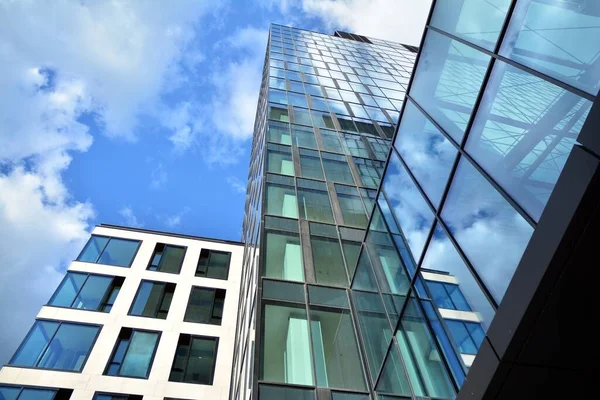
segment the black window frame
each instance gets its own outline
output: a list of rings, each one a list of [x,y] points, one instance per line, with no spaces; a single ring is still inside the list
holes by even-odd
[[[162,331],[155,331],[146,329],[123,326],[119,331],[115,344],[103,372],[102,376],[109,376],[136,379],[148,379],[152,369],[153,364],[162,335]],[[108,373],[110,366],[115,363],[113,360],[121,341],[125,340],[123,333],[126,329],[130,331],[127,346],[123,353],[123,359],[125,359],[130,346],[133,333],[137,331],[157,334],[157,339],[148,367],[145,377],[132,376],[128,375],[122,375],[118,373],[114,375]],[[119,364],[118,370],[119,372],[122,366],[122,361],[117,364]]]
[[[16,388],[20,389],[19,393],[15,399],[18,400],[22,393],[24,389],[36,390],[40,390],[53,391],[54,393],[52,400],[69,400],[74,390],[75,389],[40,386],[22,385],[12,383],[8,383],[0,382],[0,388],[4,387],[7,388]]]
[[[97,400],[99,395],[100,396],[109,396],[113,397],[124,398],[128,400],[142,400],[144,396],[140,395],[124,394],[120,393],[116,393],[100,391],[95,391],[92,400]]]
[[[96,264],[111,266],[121,268],[130,268],[135,260],[140,248],[143,241],[142,240],[125,238],[116,236],[98,235],[92,234],[81,251],[80,252],[75,260],[75,261]],[[136,250],[133,254],[128,266],[122,266],[110,264],[103,264],[98,262],[109,243],[111,239],[116,239],[138,243]],[[99,253],[98,256],[94,262],[86,261],[80,261],[79,259],[82,255],[86,249],[89,243],[93,237],[101,237],[109,239],[105,245]]]
[[[103,325],[97,324],[74,321],[65,321],[46,318],[36,318],[33,324],[5,366],[11,366],[15,368],[41,370],[65,372],[80,373],[83,371],[91,353],[95,346],[97,340],[103,328]],[[91,344],[87,354],[80,367],[79,370],[62,369],[54,368],[46,368],[35,366],[23,366],[11,364],[15,357],[26,343],[26,340],[34,329],[38,321],[44,321],[57,323],[59,324],[56,330],[49,339],[47,343],[38,355],[35,364],[39,364],[49,345],[59,331],[60,327],[64,324],[71,325],[86,326],[97,327],[98,329],[96,334]]]
[[[110,303],[109,301],[113,292],[118,288],[117,296],[121,289],[125,279],[123,276],[102,274],[85,272],[85,271],[68,270],[50,298],[44,306],[67,309],[72,309],[84,311],[95,312],[110,313],[114,304],[116,297]],[[90,276],[95,276],[108,277],[112,278],[111,284],[105,293],[98,309],[94,310],[75,308],[73,304],[84,287]],[[70,273],[75,273],[87,275],[81,287],[75,295],[69,307],[50,304],[55,297]],[[106,312],[105,308],[110,305],[110,309]],[[118,282],[118,286],[114,283]]]
[[[155,246],[150,259],[147,266],[146,270],[156,272],[168,273],[177,275],[181,273],[181,271],[185,258],[187,251],[187,246],[176,245],[158,242]],[[160,269],[162,265],[165,258],[163,256],[167,248],[170,247],[175,248],[179,248],[183,249],[183,255],[177,272],[164,271]],[[163,246],[161,258],[158,264],[157,269],[150,269],[154,266],[153,261],[155,257],[157,250],[158,246]]]
[[[185,312],[183,322],[196,323],[212,325],[221,326],[222,324],[224,309],[226,294],[227,290],[220,288],[197,286],[192,286],[188,299]],[[209,322],[203,322],[193,321],[189,320],[187,316],[190,303],[194,290],[212,291],[213,293],[211,309],[210,313],[211,317],[211,321]],[[214,312],[215,310],[215,301],[218,293],[222,293],[223,305],[221,311],[221,317],[215,317]],[[220,319],[218,323],[213,323],[212,321],[214,318],[218,318]]]
[[[142,279],[139,284],[134,297],[132,301],[127,315],[132,316],[146,318],[159,319],[166,320],[171,306],[172,296],[169,305],[169,309],[166,310],[164,318],[159,317],[158,313],[165,310],[160,309],[162,308],[166,293],[168,288],[172,288],[171,292],[173,297],[176,289],[176,284],[171,282],[149,280],[145,279]],[[132,313],[134,307],[143,283],[145,282],[151,283],[154,285],[163,285],[162,289],[160,299],[155,310],[154,311],[153,316],[148,316],[133,314]]]
[[[216,368],[220,337],[216,337],[201,335],[195,335],[191,334],[181,333],[179,336],[175,353],[169,374],[168,382],[172,382],[212,386],[214,383],[214,379]],[[189,337],[189,341],[188,350],[186,356],[185,368],[182,372],[182,377],[185,377],[190,356],[190,352],[192,347],[192,343],[194,339],[199,339],[212,340],[214,343],[214,348],[213,355],[214,353],[213,364],[211,369],[210,378],[210,383],[200,383],[180,381],[171,380],[171,376],[173,369],[177,356],[177,351],[180,345],[180,343],[185,337]]]
[[[199,258],[196,267],[195,276],[205,278],[211,279],[228,280],[230,271],[231,263],[231,259],[232,253],[227,251],[211,249],[206,248],[202,248],[200,252]],[[210,268],[210,260],[213,253],[219,253],[228,255],[228,259],[226,276],[225,278],[213,277],[208,276]],[[204,275],[200,275],[199,272],[201,268],[200,264],[203,259],[203,252],[208,252],[208,255]]]

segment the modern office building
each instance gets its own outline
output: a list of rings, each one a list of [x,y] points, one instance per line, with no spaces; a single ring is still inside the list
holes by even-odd
[[[7,365],[0,370],[0,400],[94,400],[209,399],[227,400],[229,391],[243,251],[242,243],[99,224],[93,231],[90,239],[76,260],[71,263],[63,280],[52,296],[39,312],[31,329]]]
[[[368,359],[369,341],[358,337],[369,334],[351,305],[348,293],[389,151],[416,55],[416,48],[343,32],[327,35],[272,24],[269,40],[255,125],[243,231],[244,261],[232,382],[231,399],[274,399],[311,398],[317,389],[320,399],[367,399],[373,391],[370,375],[376,376],[378,366]],[[390,277],[399,273],[399,264],[391,257],[380,260]]]
[[[600,200],[600,3],[596,1],[528,0],[436,0],[433,4],[419,49],[341,32],[330,36],[274,25],[271,29],[256,120],[244,223],[244,264],[230,399],[397,399],[406,398],[513,399],[589,397],[594,380],[596,345],[592,294],[599,279],[595,266]],[[393,135],[380,122],[399,123]],[[411,67],[417,51],[415,70],[409,82]]]

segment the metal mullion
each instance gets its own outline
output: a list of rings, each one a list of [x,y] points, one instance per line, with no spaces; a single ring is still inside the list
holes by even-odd
[[[190,340],[188,348],[186,353],[185,360],[184,369],[182,375],[182,383],[185,383],[185,377],[188,367],[189,360],[194,337],[193,335],[188,335],[190,336]],[[216,362],[216,357],[215,360]]]
[[[427,25],[427,28],[449,38],[457,41],[491,57],[493,61],[494,59],[499,60],[520,70],[528,73],[549,82],[566,90],[590,101],[594,101],[596,97],[584,91],[561,81],[553,77],[544,74],[531,68],[506,57],[498,54],[494,51],[498,51],[501,42],[504,38],[504,34],[498,38],[497,49],[493,51],[484,48],[470,42],[453,34],[444,31],[431,25]]]
[[[363,376],[365,379],[369,393],[375,393],[375,387],[372,383],[370,374],[369,361],[366,354],[366,350],[364,346],[364,340],[362,337],[362,333],[359,328],[358,314],[358,310],[355,305],[353,297],[348,291],[348,290],[352,291],[352,289],[346,289],[346,295],[348,300],[350,316],[352,321],[354,330],[363,370]],[[373,382],[378,378],[374,377]]]
[[[54,321],[59,323],[59,325],[51,336],[47,343],[42,350],[36,359],[33,366],[37,367],[39,363],[45,354],[48,349],[50,345],[50,344],[58,332],[63,323],[62,321]],[[22,345],[21,345],[17,351],[21,349]]]
[[[108,239],[106,243],[103,247],[101,251],[99,253],[94,262],[94,263],[98,263],[102,255],[109,243],[112,239],[112,237],[108,237]]]
[[[87,282],[91,274],[89,273],[87,273],[87,275],[84,281],[79,289],[75,295],[73,299],[69,308],[73,308],[73,306],[77,298]]]
[[[310,344],[311,358],[311,365],[313,380],[313,387],[316,388],[317,386],[316,366],[314,346],[312,335],[312,321],[310,317],[310,309],[308,293],[308,285],[304,282],[303,286],[305,298],[304,297],[304,302],[306,314],[306,318],[308,326],[308,331]]]
[[[476,113],[477,109],[474,107],[469,124],[468,124],[460,144],[457,150],[460,156],[455,161],[456,164],[451,168],[447,183],[440,200],[438,209],[440,215],[454,178],[458,163],[462,157],[466,158],[470,163],[498,193],[534,228],[537,226],[537,223],[484,169],[466,151],[464,147],[468,138],[468,134],[472,126]],[[411,97],[407,96],[411,101],[427,119],[430,122],[447,138],[451,138],[440,125]],[[456,143],[453,138],[450,142],[456,147]],[[476,106],[479,106],[479,102],[476,102]],[[438,211],[434,212],[438,217]],[[486,85],[488,81],[484,81]],[[493,61],[490,65],[493,66]]]
[[[441,356],[442,361],[453,385],[456,393],[460,390],[460,387],[454,378],[454,375],[446,357],[438,340],[434,330],[429,319],[426,314],[424,308],[420,299],[417,294],[415,298],[416,302],[418,303],[417,307],[419,307],[420,312],[429,332],[432,336],[432,339],[435,344],[434,345]],[[439,318],[443,328],[447,335],[448,332],[442,321],[443,319],[437,310],[437,307],[433,307]],[[450,342],[453,349],[457,358],[461,358],[457,355],[461,353],[456,351],[457,349],[453,345],[453,337]],[[460,359],[461,367],[465,363]],[[463,367],[463,372],[466,374]]]

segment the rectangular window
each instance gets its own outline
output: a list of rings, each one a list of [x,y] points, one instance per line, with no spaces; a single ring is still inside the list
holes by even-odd
[[[153,318],[166,319],[176,286],[174,283],[158,282],[142,280],[137,292],[133,303],[129,312],[129,315],[148,317]]]
[[[5,386],[0,386],[0,399],[3,400],[67,400],[71,397],[73,390],[71,389],[55,389],[24,386],[7,385]]]
[[[106,312],[110,311],[124,280],[124,277],[117,277],[100,275],[77,272],[67,272],[67,274],[50,300],[48,305],[58,307],[63,307]]]
[[[121,330],[117,342],[105,371],[104,375],[128,377],[141,378],[148,378],[159,339],[159,332],[146,331],[124,327]]]
[[[367,226],[368,220],[365,210],[357,189],[354,187],[340,185],[336,184],[335,187],[344,222],[343,224],[357,226],[363,228]]]
[[[433,300],[437,307],[455,310],[468,311],[472,311],[472,310],[462,293],[458,285],[440,282],[426,280],[426,284],[430,291]]]
[[[292,138],[292,142],[294,146],[302,147],[317,148],[316,141],[314,135],[313,129],[296,125],[291,125]]]
[[[147,269],[152,271],[156,271],[170,273],[179,274],[187,247],[168,245],[161,243],[157,243],[151,260]]]
[[[217,279],[227,280],[229,271],[231,255],[230,252],[219,251],[208,249],[202,249],[200,255],[195,275],[196,276]]]
[[[304,188],[298,188],[298,199],[299,203],[300,217],[309,220],[320,222],[334,223],[333,213],[328,193],[325,189],[326,187],[324,183],[313,181],[308,181],[312,187]]]
[[[212,385],[213,381],[218,347],[218,338],[194,336],[186,334],[181,334],[178,343],[175,356],[168,381],[208,385]]]
[[[314,269],[317,283],[325,285],[344,286],[348,286],[348,279],[342,255],[341,247],[338,238],[336,226],[310,223],[311,245]]]
[[[479,323],[454,320],[444,320],[454,341],[459,349],[461,353],[474,355],[477,353],[482,342],[485,337],[485,333]]]
[[[287,145],[291,145],[291,140],[289,124],[285,123],[277,122],[273,121],[269,121],[268,128],[268,141]]]
[[[192,288],[185,314],[184,321],[189,322],[209,324],[217,325],[221,325],[222,320],[225,295],[226,291],[224,289],[220,289],[200,287],[192,287]]]
[[[360,136],[348,134],[343,134],[343,141],[345,153],[351,155],[366,158],[371,158],[364,142],[362,141]]]
[[[267,146],[267,171],[273,173],[294,176],[294,165],[293,165],[291,148],[287,146],[283,146],[270,143]]]
[[[298,232],[297,222],[293,232],[287,232],[271,230],[265,230],[265,256],[264,275],[268,277],[296,281],[304,281],[304,275],[302,255],[302,249]]]
[[[305,149],[299,149],[300,158],[300,162],[301,176],[305,178],[310,178],[322,180],[324,179],[323,172],[319,152],[317,151]]]
[[[92,235],[90,239],[76,260],[82,262],[103,264],[124,267],[130,267],[141,241]]]
[[[320,132],[322,138],[323,146],[323,150],[339,153],[343,153],[343,151],[338,134],[334,131],[321,129]]]
[[[295,189],[293,186],[287,186],[271,183],[267,183],[265,197],[266,195],[266,213],[272,215],[293,218],[298,218],[298,212]]]
[[[345,157],[341,155],[334,154],[328,153],[322,153],[323,167],[324,167],[326,179],[329,181],[341,182],[342,183],[354,184],[354,180],[351,173],[350,169]]]
[[[385,165],[384,162],[367,159],[359,158],[354,157],[353,159],[355,164],[357,168],[364,186],[371,188],[376,188],[379,186]]]
[[[37,320],[19,348],[8,364],[13,366],[81,372],[89,355],[93,344],[100,330],[100,326],[43,320]]]

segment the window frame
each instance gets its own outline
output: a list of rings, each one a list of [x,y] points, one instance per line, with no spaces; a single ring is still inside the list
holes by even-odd
[[[112,266],[120,268],[130,268],[135,260],[141,246],[143,240],[125,238],[121,237],[114,236],[100,235],[92,234],[83,248],[78,255],[75,261],[80,262],[96,264]],[[108,264],[99,263],[98,261],[101,257],[106,248],[112,239],[116,239],[134,242],[138,243],[137,247],[132,256],[128,266],[123,266]],[[80,261],[79,259],[82,255],[86,249],[92,237],[101,237],[109,239],[107,242],[99,253],[98,256],[94,262],[84,261]]]
[[[15,368],[29,369],[53,371],[77,373],[81,373],[84,369],[89,357],[95,346],[97,340],[104,326],[100,324],[87,323],[71,321],[54,320],[47,318],[36,318],[33,324],[9,360],[5,365],[14,367]],[[55,331],[44,346],[38,355],[34,364],[38,365],[49,346],[49,345],[57,334],[60,328],[64,324],[71,325],[97,327],[98,329],[96,335],[92,341],[88,352],[79,369],[79,370],[62,369],[54,368],[48,368],[33,366],[23,366],[15,365],[12,363],[16,355],[18,354],[25,344],[30,335],[36,326],[38,321],[44,321],[57,323],[59,324]]]
[[[31,385],[23,385],[12,383],[0,382],[0,388],[4,387],[8,388],[12,388],[19,389],[19,393],[15,399],[18,400],[22,393],[26,389],[32,390],[53,391],[54,395],[52,400],[57,400],[57,396],[60,391],[70,392],[69,397],[67,398],[62,398],[59,400],[68,400],[72,396],[74,389],[59,387],[54,387]]]
[[[198,324],[212,325],[217,326],[222,326],[223,319],[223,315],[221,316],[221,320],[218,324],[210,322],[204,322],[192,321],[186,318],[192,295],[195,289],[198,290],[213,291],[212,302],[210,309],[211,322],[214,317],[215,302],[217,291],[223,291],[223,302],[222,315],[224,312],[225,301],[227,290],[222,288],[211,287],[197,286],[192,286],[189,294],[183,319],[183,322]]]
[[[129,400],[142,400],[144,396],[140,395],[136,395],[119,393],[108,392],[102,391],[95,391],[92,400],[97,400],[98,396],[107,396],[124,397],[128,399]]]
[[[106,313],[110,313],[114,304],[115,299],[112,304],[107,303],[111,294],[116,287],[115,281],[122,280],[121,284],[119,287],[119,294],[125,279],[124,276],[103,274],[82,271],[72,270],[67,270],[63,278],[47,302],[42,306],[47,307],[51,307],[84,311]],[[100,304],[100,308],[95,310],[87,309],[75,308],[72,306],[87,282],[90,276],[110,277],[112,280],[107,290],[104,294]],[[51,301],[55,298],[67,277],[69,273],[74,273],[85,274],[87,275],[80,289],[76,292],[70,307],[51,304]],[[111,305],[111,310],[107,311],[101,310],[108,305]]]
[[[180,274],[187,252],[188,246],[177,245],[159,242],[157,242],[154,247],[151,257],[146,268],[147,271],[156,272],[167,273],[176,275]],[[164,255],[168,247],[181,248],[183,249],[183,253],[180,266],[179,267],[178,272],[174,272],[166,271],[160,269],[163,264],[164,259]],[[152,264],[156,253],[156,250],[159,245],[165,246],[163,248],[161,257],[157,267],[157,269],[149,269],[154,265]]]
[[[228,281],[229,277],[230,270],[231,264],[232,252],[228,251],[211,249],[207,248],[202,248],[200,252],[198,261],[196,265],[196,269],[193,276],[197,277],[209,279],[216,279],[221,280]],[[210,262],[213,252],[220,253],[227,253],[229,257],[228,258],[228,262],[227,269],[226,278],[209,277],[208,272],[210,268]],[[206,269],[206,276],[198,275],[200,261],[202,260],[202,251],[207,250],[209,253]]]
[[[170,308],[170,303],[169,308],[166,312],[165,318],[161,318],[157,316],[157,315],[164,300],[168,285],[173,285],[173,296],[177,286],[176,283],[163,281],[157,281],[146,279],[142,279],[139,284],[127,314],[129,316],[147,318],[165,320],[167,319]],[[162,289],[160,299],[158,303],[158,307],[154,311],[154,316],[148,316],[131,314],[136,303],[137,298],[144,282],[149,282],[149,283],[162,285]]]
[[[186,333],[180,333],[178,338],[177,345],[171,366],[169,373],[169,377],[167,378],[167,382],[184,383],[186,384],[197,385],[213,386],[216,369],[217,359],[219,347],[220,337],[216,337],[203,335],[198,335]],[[213,340],[215,344],[214,347],[214,361],[211,369],[210,378],[210,384],[187,382],[183,381],[170,381],[171,374],[177,357],[177,350],[179,346],[179,343],[183,336],[189,336],[189,344],[185,358],[185,367],[182,374],[184,378],[188,366],[193,339],[206,339]]]
[[[155,331],[147,329],[122,326],[118,333],[113,349],[109,358],[103,371],[102,376],[108,376],[135,379],[148,379],[152,369],[153,364],[162,335],[162,331]],[[152,355],[150,359],[147,371],[145,377],[141,377],[117,374],[113,375],[108,374],[109,367],[113,364],[113,359],[118,349],[119,343],[123,340],[121,335],[124,329],[128,329],[132,331],[129,337],[128,342],[123,354],[123,360],[124,360],[131,345],[131,339],[135,331],[157,334],[157,338]],[[117,371],[120,372],[123,362],[121,360]]]

